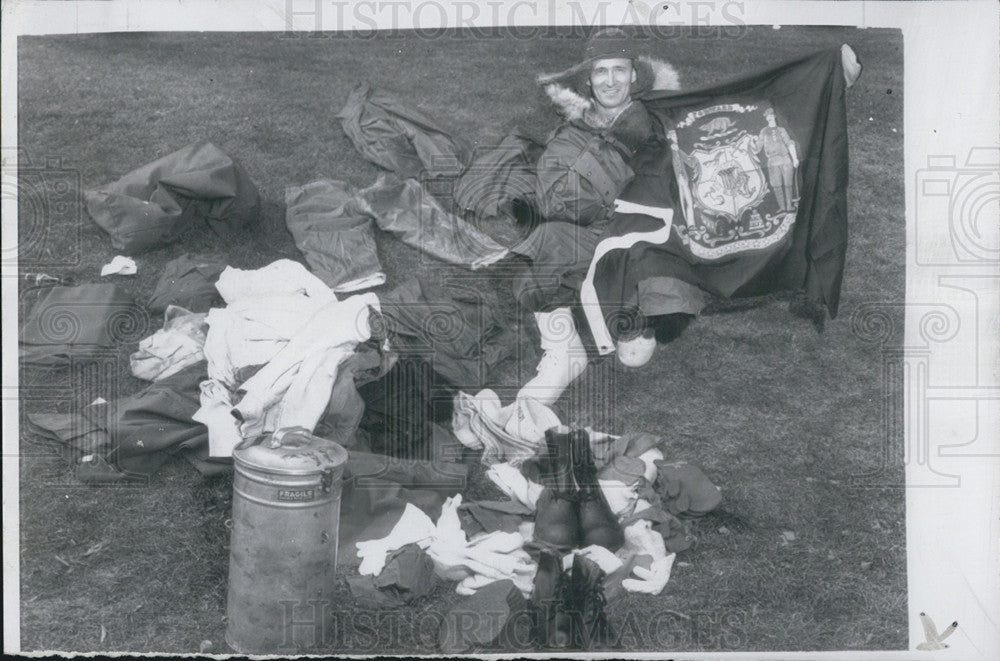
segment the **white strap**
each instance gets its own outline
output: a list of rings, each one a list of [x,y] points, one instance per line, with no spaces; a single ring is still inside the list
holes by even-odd
[[[672,225],[673,209],[649,206],[621,200],[615,200],[615,213],[636,214],[645,215],[663,220],[665,225],[653,231],[630,233],[620,236],[606,238],[597,245],[585,279],[581,285],[580,297],[583,310],[600,355],[607,355],[615,350],[614,342],[606,325],[593,282],[597,263],[610,251],[620,249],[627,249],[641,242],[656,244],[666,243],[669,238]]]

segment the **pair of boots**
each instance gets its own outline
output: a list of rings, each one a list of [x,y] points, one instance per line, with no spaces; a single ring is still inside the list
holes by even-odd
[[[569,576],[563,571],[560,556],[547,549],[541,551],[532,596],[533,611],[532,624],[533,639],[540,647],[551,649],[589,649],[595,645],[604,646],[612,642],[613,634],[604,610],[606,604],[602,587],[604,573],[597,564],[579,554],[575,555]]]
[[[581,375],[587,366],[588,358],[584,344],[576,329],[572,314],[568,306],[548,312],[536,312],[535,317],[541,338],[541,347],[544,353],[537,367],[537,374],[521,388],[517,396],[519,399],[525,397],[532,398],[548,407],[554,404],[571,382]]]
[[[598,545],[615,553],[624,543],[624,534],[599,485],[588,434],[585,430],[558,426],[548,429],[545,433],[547,452],[541,460],[542,482],[545,488],[537,500],[534,537],[537,541],[562,550]]]

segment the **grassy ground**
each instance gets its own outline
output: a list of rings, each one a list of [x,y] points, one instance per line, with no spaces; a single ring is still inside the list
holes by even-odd
[[[818,335],[808,322],[790,316],[780,295],[734,311],[718,305],[639,371],[626,370],[611,360],[592,370],[566,401],[591,388],[613,384],[604,419],[617,430],[648,430],[667,437],[672,457],[697,461],[724,491],[722,510],[691,524],[697,543],[679,557],[667,589],[658,597],[627,597],[609,611],[627,646],[633,650],[897,649],[906,647],[906,589],[901,451],[886,398],[899,384],[883,382],[883,349],[900,345],[901,315],[893,313],[896,333],[883,348],[853,331],[850,317],[864,304],[904,301],[904,235],[902,161],[902,40],[897,32],[876,30],[758,28],[727,36],[690,35],[644,46],[675,63],[688,86],[705,84],[813,50],[850,42],[867,68],[849,97],[851,236],[839,318]],[[580,56],[579,39],[387,38],[370,39],[286,38],[276,34],[120,34],[21,38],[19,48],[19,145],[37,167],[55,162],[92,188],[197,139],[209,139],[240,158],[261,190],[264,208],[260,230],[224,250],[234,267],[259,267],[280,257],[301,258],[283,224],[283,188],[324,176],[368,184],[377,172],[351,146],[334,116],[357,81],[392,89],[461,135],[486,145],[517,129],[542,138],[557,120],[533,82],[535,72],[560,70]],[[231,478],[203,479],[183,461],[171,464],[139,488],[81,487],[55,449],[22,434],[21,529],[22,648],[33,650],[193,652],[207,639],[213,651],[227,651],[223,642]],[[446,585],[409,610],[378,613],[358,611],[345,586],[333,651],[434,652],[433,619],[456,597]],[[113,254],[106,236],[79,210],[59,219],[22,217],[23,268],[93,280]],[[64,371],[23,371],[22,410],[54,410],[133,392],[143,384],[128,374],[126,356],[134,347],[125,345],[107,381],[82,386]],[[219,248],[211,235],[198,228],[178,244],[139,257],[140,275],[119,280],[140,302],[152,289],[162,264],[185,250]],[[380,235],[380,252],[391,286],[419,268],[444,278],[467,273],[430,264],[415,251]],[[514,389],[528,377],[536,355],[528,348],[496,371],[493,386]],[[483,282],[484,297],[502,310],[514,310],[503,277]],[[509,225],[484,228],[505,240],[512,235]],[[488,494],[478,469],[469,490]]]

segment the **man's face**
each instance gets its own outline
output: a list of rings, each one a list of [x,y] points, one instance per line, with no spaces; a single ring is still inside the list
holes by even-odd
[[[635,81],[636,75],[631,60],[627,58],[613,58],[594,61],[592,67],[589,80],[595,101],[605,109],[616,109],[626,104],[630,97],[631,84]]]

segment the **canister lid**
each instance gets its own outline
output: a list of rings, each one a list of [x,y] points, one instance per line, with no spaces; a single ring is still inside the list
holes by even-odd
[[[348,451],[336,442],[313,435],[307,429],[300,427],[292,427],[279,430],[255,439],[248,439],[239,444],[233,451],[234,460],[254,468],[285,474],[306,474],[320,472],[341,466],[347,462]]]

